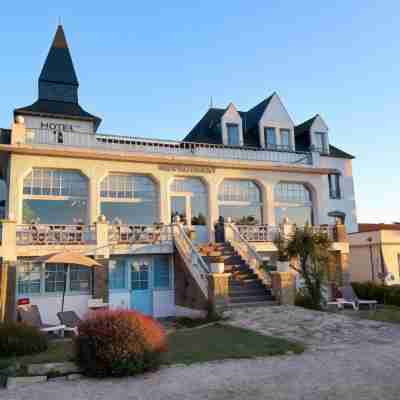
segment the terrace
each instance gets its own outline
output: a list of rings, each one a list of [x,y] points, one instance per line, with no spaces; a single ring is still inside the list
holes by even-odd
[[[63,132],[46,129],[26,129],[25,136],[22,140],[23,143],[36,146],[87,149],[92,149],[101,151],[105,151],[135,153],[156,155],[179,156],[213,159],[235,160],[268,162],[277,164],[310,166],[314,165],[312,153],[308,152],[302,152],[291,150],[286,147],[277,147],[273,149],[263,149],[252,147],[243,147],[229,146],[217,144],[186,142],[181,141],[148,139],[135,137],[73,132]]]

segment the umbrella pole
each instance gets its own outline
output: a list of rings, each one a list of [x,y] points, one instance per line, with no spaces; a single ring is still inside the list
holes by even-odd
[[[61,312],[65,311],[64,310],[65,295],[66,291],[67,277],[67,270],[68,266],[64,267],[64,283],[63,288],[62,299]]]

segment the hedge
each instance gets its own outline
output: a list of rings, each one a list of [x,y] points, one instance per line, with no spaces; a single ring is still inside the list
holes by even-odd
[[[400,285],[394,285],[388,286],[380,284],[373,282],[352,282],[352,286],[355,292],[360,299],[369,300],[376,300],[380,303],[389,305],[400,306]]]

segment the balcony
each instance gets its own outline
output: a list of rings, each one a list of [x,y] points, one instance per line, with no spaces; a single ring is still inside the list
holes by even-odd
[[[287,224],[286,226],[281,227],[266,225],[234,225],[242,238],[251,243],[273,242],[279,232],[284,232],[287,236],[293,231],[294,225]],[[347,242],[345,227],[342,225],[321,225],[317,226],[312,226],[311,229],[315,232],[325,233],[333,243],[338,242]]]
[[[96,241],[96,230],[94,225],[58,225],[36,224],[25,224],[23,225],[18,225],[16,229],[16,242],[17,246],[40,245],[77,245],[94,244]]]
[[[44,129],[27,129],[25,136],[25,143],[36,146],[43,146],[68,148],[89,149],[104,151],[136,153],[158,155],[196,157],[200,158],[249,161],[258,161],[284,164],[312,166],[313,162],[311,152],[299,152],[291,150],[287,148],[262,149],[253,147],[240,147],[203,143],[186,142],[167,140],[146,139],[142,138],[99,134],[94,134],[70,132],[61,132]]]
[[[53,252],[69,250],[92,255],[105,256],[112,254],[139,253],[147,252],[172,253],[172,244],[173,240],[172,229],[171,225],[112,225],[102,220],[92,225],[60,225],[38,224],[17,224],[13,221],[3,220],[0,224],[0,256],[5,260],[14,260],[18,257],[42,256]]]

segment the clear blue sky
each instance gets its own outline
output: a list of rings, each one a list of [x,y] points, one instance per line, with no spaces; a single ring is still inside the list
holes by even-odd
[[[160,1],[156,2],[120,1],[39,1],[19,3],[6,1],[0,7],[0,127],[10,127],[13,108],[31,104],[37,97],[37,80],[60,16],[67,36],[80,83],[80,103],[89,111],[104,118],[100,132],[178,139],[182,138],[207,109],[212,94],[215,106],[225,107],[231,100],[241,109],[247,110],[276,89],[296,124],[319,112],[329,124],[331,143],[357,156],[353,164],[359,221],[399,221],[400,183],[400,2],[396,1],[258,1]]]

